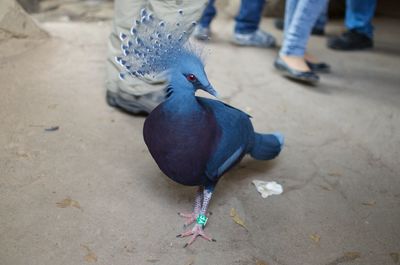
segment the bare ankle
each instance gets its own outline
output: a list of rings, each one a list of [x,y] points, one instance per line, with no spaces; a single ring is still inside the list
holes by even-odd
[[[305,58],[300,56],[296,56],[280,55],[281,59],[291,68],[295,70],[305,72],[310,71],[310,69],[306,63]]]

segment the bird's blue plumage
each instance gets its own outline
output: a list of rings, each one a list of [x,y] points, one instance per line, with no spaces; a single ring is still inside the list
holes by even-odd
[[[174,93],[170,98],[156,108],[145,121],[143,135],[144,133],[144,139],[153,157],[162,171],[168,176],[175,181],[185,185],[204,185],[206,182],[205,175],[205,171],[209,158],[214,151],[219,139],[220,132],[215,118],[211,112],[197,104],[195,98],[181,98]]]
[[[173,180],[185,185],[215,185],[221,176],[240,161],[245,154],[254,152],[263,145],[269,160],[279,154],[281,147],[279,140],[273,135],[262,135],[254,132],[249,116],[241,111],[219,101],[195,96],[188,98],[187,96],[173,95],[153,111],[145,121],[144,130],[144,138],[150,152],[162,171]],[[261,141],[263,137],[270,138],[271,142],[266,144]]]
[[[130,37],[126,34],[121,35],[123,54],[115,59],[124,67],[123,78],[127,74],[141,78],[151,75],[165,74],[169,82],[167,89],[167,99],[151,112],[145,122],[143,132],[145,142],[151,154],[162,171],[173,180],[184,185],[196,185],[213,186],[219,181],[220,177],[240,161],[244,155],[249,154],[257,159],[271,159],[278,155],[282,148],[283,140],[280,135],[255,133],[249,116],[245,113],[220,101],[195,96],[196,89],[201,89],[215,96],[216,92],[208,80],[202,61],[193,49],[184,44],[185,32],[179,32],[179,27],[174,30],[169,28],[165,23],[154,18],[150,12],[145,10],[141,12],[141,18],[131,30]]]
[[[254,141],[254,131],[248,115],[237,109],[216,100],[209,99],[198,97],[197,100],[199,104],[213,113],[220,131],[219,139],[213,152],[207,164],[206,175],[210,180],[215,181],[239,161],[253,147]]]

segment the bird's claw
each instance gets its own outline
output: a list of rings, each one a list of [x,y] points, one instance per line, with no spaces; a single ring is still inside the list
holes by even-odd
[[[184,245],[184,249],[185,248],[193,243],[196,239],[196,238],[200,236],[209,241],[216,242],[216,240],[209,236],[205,234],[205,233],[202,226],[198,224],[196,224],[192,229],[176,236],[182,238],[184,237],[191,236],[191,239]]]
[[[187,213],[178,213],[178,215],[186,219],[186,222],[184,224],[184,228],[185,228],[195,222],[197,218],[198,214],[199,213],[192,212],[194,213],[185,214]]]

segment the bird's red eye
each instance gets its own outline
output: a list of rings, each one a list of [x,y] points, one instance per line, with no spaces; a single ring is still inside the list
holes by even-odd
[[[193,82],[197,79],[195,75],[191,74],[190,73],[187,77],[187,80],[191,82]]]

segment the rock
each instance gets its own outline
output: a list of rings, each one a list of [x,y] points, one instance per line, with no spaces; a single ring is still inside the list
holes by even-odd
[[[39,1],[37,0],[17,0],[18,3],[23,7],[26,12],[30,13],[34,13],[39,11]]]
[[[42,29],[23,9],[15,0],[0,0],[0,42],[8,39],[15,38],[33,38],[38,39],[45,38],[49,36],[47,32]]]

